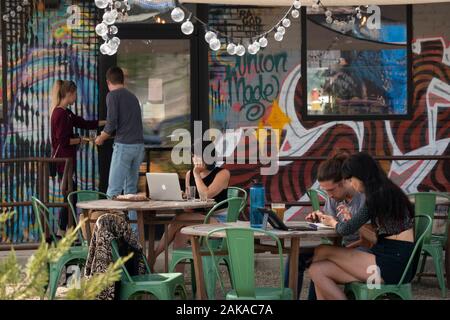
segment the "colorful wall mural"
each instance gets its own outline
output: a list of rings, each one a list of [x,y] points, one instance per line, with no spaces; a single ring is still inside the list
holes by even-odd
[[[294,24],[286,33],[288,39],[283,40],[281,50],[275,41],[269,41],[269,46],[255,56],[247,55],[243,57],[210,54],[210,112],[211,126],[222,130],[243,127],[275,127],[284,130],[279,152],[280,157],[302,157],[327,156],[338,148],[354,151],[365,151],[378,156],[389,155],[407,156],[414,155],[443,155],[449,153],[450,135],[450,63],[449,59],[450,45],[449,31],[437,37],[415,38],[413,42],[413,116],[409,121],[304,121],[300,112],[302,105],[301,75],[299,59],[300,45],[300,29]],[[411,161],[382,161],[382,165],[389,174],[407,193],[422,190],[450,190],[450,161],[423,160]],[[319,186],[315,178],[319,161],[282,161],[277,175],[262,176],[268,202],[307,201],[306,188]],[[216,7],[214,15],[210,14],[211,23],[221,21],[219,15],[226,17],[229,24],[244,22],[243,17],[252,16],[260,24],[259,29],[270,27],[273,14],[265,9],[248,9]],[[228,165],[232,173],[232,183],[248,187],[259,172],[253,164]],[[306,209],[302,207],[291,207],[285,215],[286,219],[297,219]],[[225,28],[232,36],[238,30]],[[422,30],[413,30],[415,34],[421,34]]]
[[[32,1],[33,5],[5,24],[7,37],[6,42],[7,51],[4,63],[7,67],[7,94],[8,98],[7,119],[0,126],[0,158],[51,157],[49,118],[50,92],[56,79],[73,80],[78,86],[78,100],[71,110],[88,119],[96,119],[98,112],[98,90],[97,79],[98,45],[94,30],[97,19],[94,2],[85,2],[65,0],[55,9],[46,8],[43,1]],[[29,200],[35,194],[37,172],[30,166],[1,166],[0,171],[0,200],[7,201]],[[10,221],[0,236],[0,243],[35,241],[36,237],[36,225],[30,208],[17,208],[17,213],[14,219]],[[81,147],[78,156],[77,178],[79,188],[92,189],[98,178],[97,153],[93,145],[89,144]],[[50,201],[62,201],[58,182],[51,180],[50,185]],[[5,2],[7,10],[18,5],[19,1],[10,0]]]

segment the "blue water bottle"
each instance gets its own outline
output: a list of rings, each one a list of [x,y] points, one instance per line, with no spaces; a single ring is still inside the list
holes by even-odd
[[[261,182],[255,180],[253,185],[250,189],[250,226],[253,228],[263,228],[263,219],[264,215],[257,208],[264,208],[265,204],[265,189]]]

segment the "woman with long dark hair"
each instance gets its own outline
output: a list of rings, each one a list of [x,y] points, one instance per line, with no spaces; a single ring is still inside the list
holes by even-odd
[[[74,128],[91,129],[96,129],[100,126],[104,125],[104,121],[92,120],[86,120],[74,114],[68,107],[76,102],[77,94],[77,85],[72,81],[57,80],[54,85],[52,92],[51,119],[51,131],[52,157],[59,158],[71,158],[73,167],[74,177],[76,169],[76,156],[77,146],[85,142],[82,137],[77,137],[74,133]],[[66,229],[68,221],[68,212],[67,208],[63,208],[60,212],[59,216],[60,234]],[[64,164],[57,164],[57,172],[60,182],[64,172]],[[75,179],[71,178],[73,185],[73,190],[76,190],[77,185]],[[65,197],[66,190],[62,190]]]
[[[401,188],[389,179],[384,171],[370,155],[360,152],[352,156],[344,162],[342,169],[343,177],[350,180],[354,189],[366,195],[366,205],[351,220],[338,222],[333,216],[319,215],[322,223],[334,227],[337,233],[343,236],[351,234],[370,220],[377,233],[377,243],[367,252],[346,248],[322,245],[316,248],[312,264],[309,270],[311,277],[315,284],[318,299],[346,299],[345,293],[337,285],[356,281],[363,282],[374,279],[379,283],[392,284],[398,283],[407,264],[414,247],[414,233],[413,228],[414,208]],[[412,280],[413,273],[411,268],[409,274],[404,281],[408,282]]]
[[[205,194],[208,199],[214,199],[217,204],[227,198],[227,189],[229,185],[230,175],[229,170],[222,168],[216,166],[215,158],[214,143],[210,141],[201,142],[197,140],[192,146],[191,150],[193,166],[186,174],[185,180],[186,188],[192,186],[196,186],[196,193],[195,198],[199,198],[199,193]],[[173,248],[181,248],[186,246],[188,241],[188,237],[178,232],[187,225],[182,221],[193,221],[198,220],[199,223],[203,223],[205,217],[204,212],[193,211],[177,215],[168,227],[168,243],[174,242]],[[226,208],[216,212],[210,222],[222,221],[226,214]],[[160,241],[154,257],[156,257],[164,251],[164,241]],[[161,239],[166,239],[164,234]]]

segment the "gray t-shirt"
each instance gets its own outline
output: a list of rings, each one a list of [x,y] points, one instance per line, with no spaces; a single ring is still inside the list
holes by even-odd
[[[331,215],[335,217],[337,216],[337,208],[340,204],[344,204],[348,206],[350,210],[353,219],[364,206],[365,204],[365,198],[364,194],[356,192],[350,202],[342,201],[337,201],[331,198],[328,198],[325,203],[324,209],[324,213]],[[359,232],[357,231],[354,233],[343,237],[343,245],[347,245],[355,241],[359,240]],[[338,222],[344,221],[341,215],[337,218]]]
[[[125,88],[121,88],[109,92],[106,98],[107,110],[107,123],[104,130],[108,135],[113,135],[115,131],[115,143],[132,144],[140,144],[144,143],[142,118],[140,105],[136,96],[131,92]]]

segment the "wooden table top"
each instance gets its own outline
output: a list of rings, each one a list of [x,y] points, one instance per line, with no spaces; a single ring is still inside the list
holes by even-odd
[[[316,231],[285,231],[269,228],[266,230],[271,232],[281,239],[296,238],[302,238],[312,239],[324,237],[339,237],[339,236],[334,229],[320,229]],[[250,228],[250,222],[246,221],[239,221],[234,223],[214,224],[205,224],[189,226],[182,228],[181,231],[182,234],[200,236],[205,236],[211,231],[218,228],[227,227],[239,227]],[[287,227],[298,225],[300,225],[305,222],[286,222]],[[255,233],[255,238],[267,238],[267,235],[260,233]],[[219,232],[215,234],[214,233],[214,237],[225,237],[225,232]]]
[[[215,201],[176,201],[157,201],[153,200],[141,201],[122,201],[106,199],[101,200],[97,200],[78,202],[76,206],[81,209],[90,210],[120,210],[127,211],[125,210],[148,211],[173,210],[200,209],[203,208],[212,208],[216,203]]]

